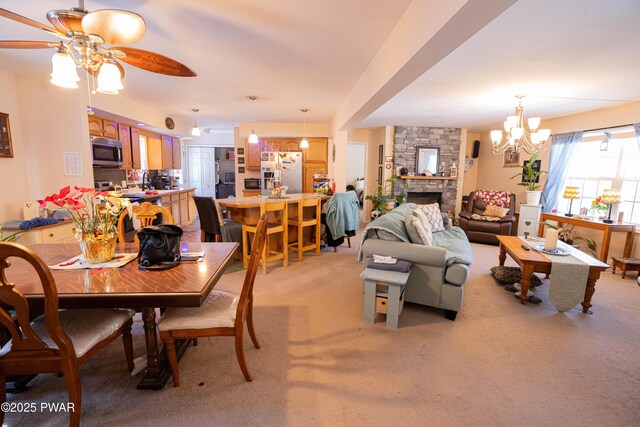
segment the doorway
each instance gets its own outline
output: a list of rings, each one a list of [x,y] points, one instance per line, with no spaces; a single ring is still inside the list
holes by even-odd
[[[218,198],[226,198],[230,196],[235,196],[235,170],[234,147],[194,146],[187,146],[186,153],[187,157],[186,182],[188,186],[195,189],[195,195],[200,196]]]
[[[363,208],[365,194],[364,194],[366,186],[366,153],[367,145],[364,143],[347,143],[347,159],[349,159],[346,180],[347,185],[352,185],[355,189],[358,198],[361,211]]]

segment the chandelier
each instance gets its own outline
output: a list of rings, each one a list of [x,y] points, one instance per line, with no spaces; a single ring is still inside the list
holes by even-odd
[[[522,100],[526,95],[516,95],[518,102],[514,116],[508,116],[504,123],[504,134],[502,130],[491,130],[491,136],[493,153],[496,154],[506,151],[513,151],[518,152],[522,149],[531,154],[539,151],[548,139],[551,133],[550,129],[538,129],[540,122],[540,117],[532,117],[527,120],[529,131],[526,130],[524,124]]]

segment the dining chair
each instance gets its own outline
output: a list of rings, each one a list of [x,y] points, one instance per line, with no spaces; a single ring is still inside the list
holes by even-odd
[[[222,226],[224,223],[221,213],[216,207],[215,199],[211,197],[198,196],[194,196],[193,199],[195,203],[199,219],[201,231],[201,242],[213,241],[218,242],[222,241],[221,230]]]
[[[288,213],[286,200],[277,202],[261,203],[260,208],[260,216],[267,214],[267,220],[266,243],[262,255],[262,270],[263,274],[267,274],[267,263],[276,260],[282,259],[284,267],[288,267]],[[247,267],[249,258],[248,249],[248,235],[256,232],[256,226],[242,224],[243,265]],[[280,233],[281,241],[280,243],[281,251],[271,249],[269,243],[269,235]]]
[[[320,234],[321,200],[318,196],[313,198],[299,200],[297,204],[297,216],[293,218],[288,218],[288,225],[296,227],[297,231],[297,240],[289,244],[289,248],[297,251],[298,257],[298,261],[302,262],[303,256],[303,252],[311,250],[316,250],[316,256],[320,256],[320,242],[321,238]],[[313,242],[308,242],[305,246],[304,237],[304,227],[314,227],[315,239]],[[314,215],[305,217],[305,208],[310,208],[314,207]]]
[[[213,290],[200,308],[167,308],[158,323],[160,337],[164,344],[169,362],[175,388],[180,386],[180,382],[174,340],[218,336],[234,336],[236,356],[246,381],[252,381],[244,355],[243,340],[244,326],[246,322],[249,334],[256,349],[260,348],[253,326],[253,287],[261,255],[265,245],[267,225],[266,214],[263,214],[257,224],[254,238],[252,242],[251,254],[242,289],[240,295],[220,290]]]
[[[160,205],[156,205],[149,202],[143,202],[141,205],[132,205],[132,211],[136,218],[140,223],[140,227],[136,229],[138,231],[144,227],[152,225],[154,220],[157,218],[158,214],[162,215],[163,223],[170,224],[174,224],[173,214],[166,208]],[[127,210],[124,210],[118,219],[117,227],[118,241],[121,242],[125,242],[125,228],[124,223],[125,219],[129,214]],[[134,238],[134,242],[138,243],[137,234]]]
[[[42,373],[60,373],[64,376],[67,386],[69,403],[75,405],[70,413],[70,426],[78,426],[80,422],[81,408],[81,387],[79,366],[120,336],[122,337],[127,365],[130,372],[134,369],[131,329],[134,311],[126,309],[86,309],[58,310],[58,297],[56,284],[52,274],[47,265],[31,250],[19,244],[13,243],[0,243],[0,321],[12,338],[0,350],[0,403],[6,402],[6,377]],[[31,321],[29,319],[29,302],[20,291],[15,289],[15,284],[7,281],[6,269],[10,269],[10,264],[27,263],[33,268],[42,286],[44,297],[44,314]],[[0,425],[4,419],[4,412],[0,410]],[[8,310],[14,310],[13,319]]]

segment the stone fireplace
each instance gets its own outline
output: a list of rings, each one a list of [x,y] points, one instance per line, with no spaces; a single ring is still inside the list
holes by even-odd
[[[396,126],[394,137],[394,166],[407,168],[409,176],[416,176],[416,150],[417,146],[439,147],[439,161],[445,173],[446,177],[432,177],[435,179],[426,179],[429,177],[417,177],[404,180],[400,179],[396,180],[394,187],[395,194],[407,193],[408,201],[420,204],[433,203],[438,202],[443,212],[455,210],[458,190],[458,178],[449,178],[451,166],[455,164],[459,172],[461,167],[460,155],[461,141],[461,128],[443,128],[412,126]],[[404,181],[408,186],[404,189]]]

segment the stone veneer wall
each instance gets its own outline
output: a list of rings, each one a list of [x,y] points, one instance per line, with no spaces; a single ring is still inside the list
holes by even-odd
[[[409,175],[416,175],[416,146],[440,147],[440,163],[444,166],[445,175],[449,176],[451,167],[454,162],[460,174],[460,166],[461,128],[445,128],[410,126],[396,126],[394,138],[394,167],[406,167]],[[458,179],[444,180],[413,180],[409,179],[407,192],[441,192],[442,203],[441,208],[442,212],[455,210],[456,199],[458,188]],[[395,189],[397,195],[404,190],[402,180],[396,180]]]

